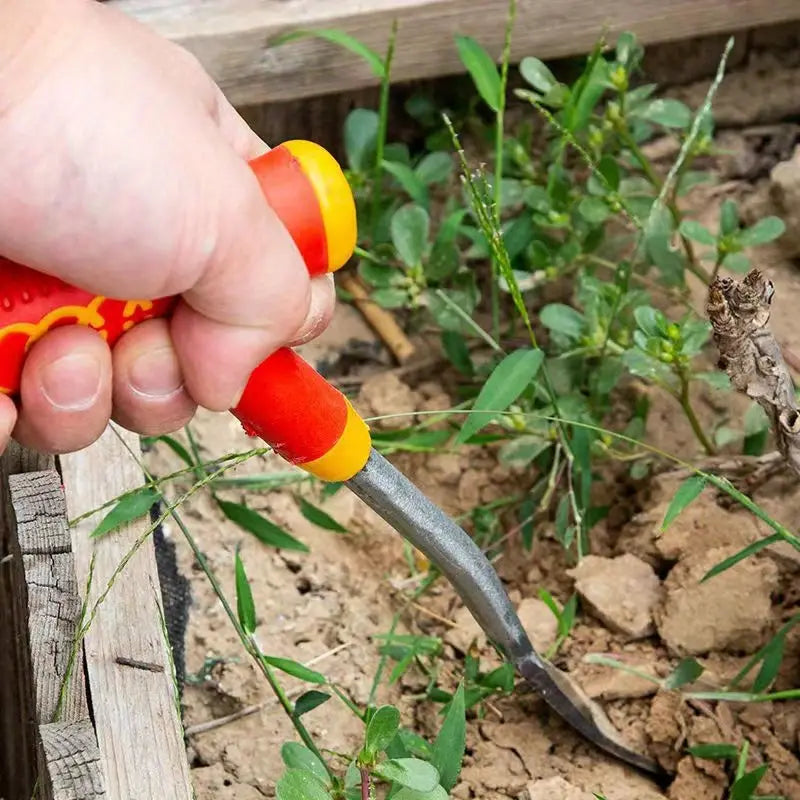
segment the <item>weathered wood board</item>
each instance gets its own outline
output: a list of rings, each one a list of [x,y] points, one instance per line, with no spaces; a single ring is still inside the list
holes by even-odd
[[[30,800],[36,780],[36,721],[34,717],[34,696],[32,669],[27,644],[27,602],[19,587],[24,584],[24,570],[15,531],[15,522],[8,477],[13,474],[52,469],[54,460],[25,450],[12,443],[0,460],[0,677],[0,796],[7,800]]]
[[[144,477],[138,462],[140,444],[138,436],[110,425],[97,442],[84,450],[59,458],[70,520],[95,512],[72,526],[71,531],[79,590],[84,595],[91,559],[95,564],[88,594],[89,613],[103,596],[83,641],[87,676],[92,698],[93,716],[108,800],[128,800],[132,798],[158,798],[162,800],[192,800],[192,791],[167,638],[161,623],[162,614],[160,588],[148,515],[103,536],[93,540],[91,533],[109,508],[96,512],[102,505],[143,484]]]
[[[341,28],[383,53],[394,20],[400,24],[392,76],[399,81],[463,72],[454,43],[455,34],[474,35],[496,58],[501,54],[508,0],[203,0],[108,0],[107,4],[128,13],[189,50],[201,61],[235,106],[278,101],[356,89],[375,84],[378,80],[364,60],[344,49],[317,39],[296,40],[276,47],[270,44],[278,34],[297,29]],[[590,49],[605,29],[611,39],[622,30],[631,29],[646,43],[662,42],[800,19],[800,2],[795,0],[519,0],[512,58],[534,55],[544,59],[582,54]]]

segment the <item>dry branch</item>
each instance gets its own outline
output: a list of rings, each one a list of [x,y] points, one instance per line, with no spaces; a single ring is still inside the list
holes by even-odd
[[[340,286],[352,295],[354,304],[379,337],[389,349],[400,364],[406,363],[415,352],[415,348],[391,313],[376,304],[370,297],[365,287],[358,277],[351,274],[343,274],[340,279]]]
[[[718,278],[710,285],[706,310],[713,329],[713,335],[720,354],[719,367],[727,373],[735,389],[759,403],[767,415],[776,438],[778,449],[788,465],[800,476],[800,416],[795,398],[794,385],[779,345],[769,328],[770,308],[775,291],[772,282],[764,277],[758,269],[752,269],[741,282],[730,278]]]

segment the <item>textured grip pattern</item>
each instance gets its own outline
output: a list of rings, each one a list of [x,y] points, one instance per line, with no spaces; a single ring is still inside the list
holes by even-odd
[[[357,473],[367,461],[371,447],[369,431],[345,397],[291,350],[284,348],[271,355],[254,371],[235,413],[249,434],[260,436],[285,458],[324,480],[345,481]],[[269,204],[287,228],[312,275],[332,272],[344,265],[352,253],[356,239],[355,204],[347,182],[337,163],[325,150],[309,142],[295,141],[279,146],[250,163]],[[124,332],[145,319],[169,315],[177,298],[127,301],[96,296],[61,281],[0,257],[0,392],[17,395],[24,361],[29,348],[48,331],[63,325],[78,324],[93,328],[112,346]]]

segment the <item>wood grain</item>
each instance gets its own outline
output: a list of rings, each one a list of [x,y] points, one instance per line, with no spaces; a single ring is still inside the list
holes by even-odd
[[[52,723],[40,726],[40,745],[42,752],[42,760],[46,765],[46,772],[40,779],[42,793],[47,800],[98,800],[109,797],[104,790],[98,749],[93,726],[88,718],[80,721]]]
[[[89,591],[89,609],[114,581],[84,638],[85,658],[101,764],[110,800],[157,798],[161,800],[189,800],[192,796],[188,765],[177,708],[166,641],[159,618],[160,594],[152,537],[148,535],[120,573],[112,577],[133,546],[149,528],[149,518],[140,519],[98,539],[90,539],[91,532],[107,510],[96,513],[71,528],[79,589],[84,592],[92,552],[95,556],[94,576]],[[104,503],[142,484],[143,478],[140,468],[122,440],[138,455],[139,439],[130,433],[109,427],[98,441],[88,449],[60,458],[70,520],[97,509]],[[138,662],[155,666],[147,670],[130,665]]]
[[[55,722],[61,688],[67,672],[80,621],[81,601],[75,577],[75,568],[66,516],[66,506],[59,474],[53,470],[10,476],[9,486],[16,519],[17,538],[24,568],[27,599],[28,636],[35,700],[35,720],[41,724]],[[79,648],[58,717],[59,722],[77,722],[89,718],[84,686],[82,652]]]
[[[52,469],[53,459],[24,449],[12,442],[0,459],[0,677],[0,796],[6,800],[30,800],[36,782],[36,730],[32,673],[27,642],[27,608],[25,600],[23,564],[15,533],[15,522],[8,484],[8,476],[30,471]]]
[[[497,58],[502,50],[507,0],[258,0],[138,0],[110,0],[106,5],[122,10],[187,48],[196,56],[235,105],[277,101],[344,91],[376,84],[377,79],[362,59],[336,46],[314,39],[297,40],[277,47],[269,45],[279,33],[297,29],[339,27],[383,53],[393,20],[400,24],[393,73],[397,81],[463,72],[452,38],[458,33],[473,35]],[[515,60],[529,54],[545,59],[586,53],[606,28],[611,41],[622,30],[633,30],[644,43],[664,42],[800,19],[800,4],[795,0],[552,0],[519,0],[512,56]]]

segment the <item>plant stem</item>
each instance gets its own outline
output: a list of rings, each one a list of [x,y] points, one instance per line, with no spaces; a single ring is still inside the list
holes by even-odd
[[[624,122],[620,122],[616,127],[619,136],[623,143],[630,151],[647,179],[657,191],[661,191],[664,183],[653,168],[651,164],[631,134]],[[679,232],[679,236],[687,257],[689,269],[694,275],[708,284],[710,281],[710,277],[706,270],[699,264],[692,243]],[[677,230],[682,220],[681,213],[674,199],[670,197],[666,204]]]
[[[495,120],[495,165],[494,174],[494,213],[497,229],[500,231],[502,194],[501,190],[504,165],[504,115],[506,104],[506,97],[512,33],[516,12],[516,0],[510,0],[501,65],[501,73],[499,97]],[[498,266],[495,258],[491,259],[491,300],[492,330],[494,339],[500,341],[500,310],[499,305]]]
[[[370,800],[370,775],[368,769],[364,767],[360,767],[361,781],[361,800]]]
[[[333,780],[335,776],[318,749],[308,731],[299,717],[295,716],[293,705],[275,677],[270,665],[265,663],[257,642],[245,632],[226,597],[222,588],[197,542],[181,518],[173,504],[169,503],[159,488],[159,498],[166,506],[169,514],[181,531],[190,547],[196,560],[205,574],[214,592],[237,633],[242,644],[263,672],[275,695],[287,714],[298,734],[305,744],[322,762]],[[153,477],[140,458],[127,448],[139,465],[148,481],[152,483]],[[200,484],[207,483],[213,480],[214,474],[210,474]]]
[[[370,240],[374,242],[379,213],[382,190],[383,158],[387,134],[391,77],[391,69],[395,48],[397,29],[397,20],[394,20],[391,31],[384,63],[384,73],[381,83],[379,105],[379,123],[376,144],[375,162],[373,169],[371,206],[370,225]]]
[[[715,448],[706,435],[692,407],[689,395],[689,380],[682,369],[678,374],[681,386],[679,397],[679,401],[696,437],[703,447],[708,455],[714,455],[716,452]]]
[[[709,282],[709,284],[713,283],[716,279],[722,264],[723,259],[719,252],[716,257],[714,265]]]

